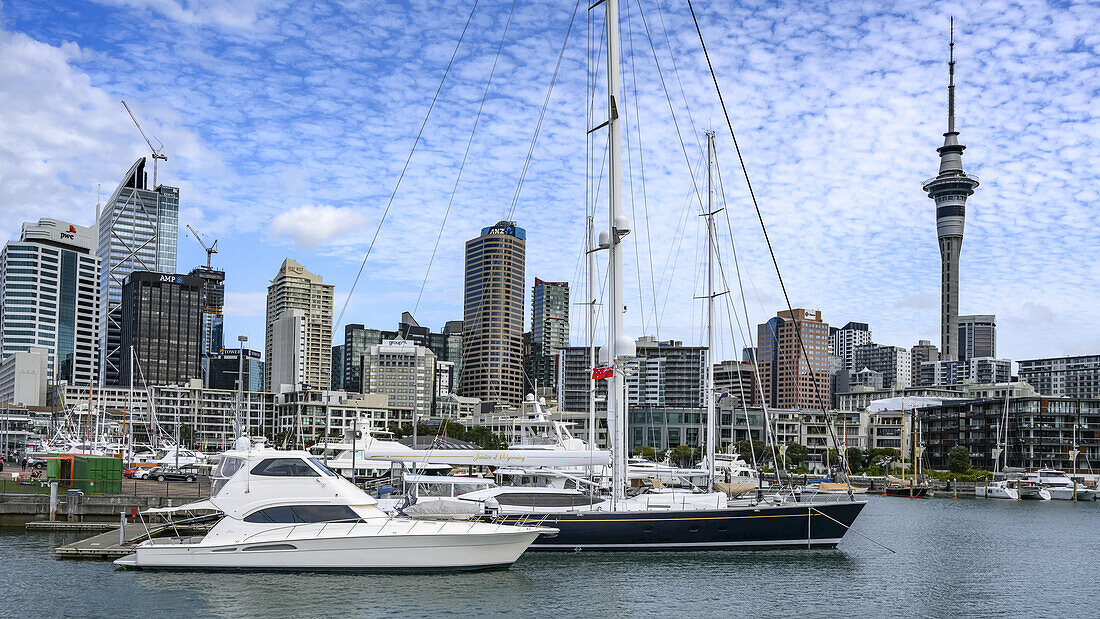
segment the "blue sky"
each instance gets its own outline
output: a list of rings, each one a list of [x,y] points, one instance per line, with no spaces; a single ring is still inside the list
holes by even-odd
[[[772,2],[700,3],[696,7],[794,305],[822,309],[829,323],[869,322],[877,342],[910,346],[922,337],[938,343],[939,267],[932,202],[920,191],[921,181],[935,174],[946,121],[946,33],[949,14],[957,17],[958,121],[966,168],[983,182],[969,202],[962,258],[960,312],[998,315],[1000,354],[1014,359],[1100,351],[1100,195],[1100,127],[1094,109],[1100,82],[1100,7],[1093,2]],[[0,222],[4,238],[16,237],[21,222],[49,216],[90,225],[99,184],[108,195],[145,146],[118,101],[125,99],[170,156],[159,178],[181,188],[181,221],[220,241],[216,264],[227,271],[227,341],[242,333],[262,349],[264,290],[284,257],[292,257],[336,286],[339,313],[473,2],[345,3],[154,0],[49,3],[2,0],[0,14]],[[625,212],[634,222],[626,253],[627,332],[701,342],[698,205],[691,200],[703,128],[715,128],[732,232],[742,259],[750,323],[763,322],[781,306],[781,298],[684,2],[664,0],[623,1],[623,69],[631,167],[624,176]],[[517,3],[417,316],[433,329],[461,316],[463,243],[509,210],[574,4],[566,2]],[[512,2],[481,0],[344,320],[387,328],[414,306]],[[528,233],[528,277],[581,283],[580,255],[584,235],[587,17],[582,4],[514,214]],[[180,269],[203,262],[198,242],[180,236]],[[722,328],[722,357],[737,350],[728,326]],[[675,124],[652,56],[656,52],[669,91]],[[573,340],[582,342],[581,315],[576,314]]]

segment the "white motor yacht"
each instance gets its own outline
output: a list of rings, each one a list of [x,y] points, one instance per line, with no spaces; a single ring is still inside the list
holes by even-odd
[[[1051,499],[1058,500],[1092,501],[1096,495],[1096,491],[1086,487],[1080,481],[1076,481],[1063,471],[1055,469],[1040,469],[1035,473],[1028,476],[1026,480],[1046,487]]]
[[[221,512],[222,518],[204,536],[147,540],[135,547],[134,553],[114,562],[121,567],[165,569],[247,569],[398,571],[477,570],[511,566],[538,536],[556,534],[556,529],[538,526],[520,526],[447,520],[421,520],[389,516],[380,510],[375,499],[327,468],[307,452],[242,447],[223,454],[214,475],[211,499],[174,508],[149,510],[145,513],[168,513]]]

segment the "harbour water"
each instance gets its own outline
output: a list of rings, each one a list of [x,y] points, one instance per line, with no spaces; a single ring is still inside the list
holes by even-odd
[[[670,554],[525,554],[510,570],[484,573],[417,575],[138,572],[116,571],[110,563],[56,560],[52,548],[75,539],[72,534],[28,533],[20,529],[0,529],[0,574],[6,590],[0,616],[37,617],[173,616],[282,617],[487,615],[548,616],[842,616],[1018,616],[1041,617],[1095,616],[1100,606],[1100,503],[932,499],[920,500],[869,496],[870,504],[857,521],[856,529],[897,551],[896,555],[850,533],[836,551],[674,553]]]

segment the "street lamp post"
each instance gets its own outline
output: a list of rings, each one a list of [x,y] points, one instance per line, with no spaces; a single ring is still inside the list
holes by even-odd
[[[238,398],[235,415],[235,433],[234,442],[237,437],[241,436],[243,431],[241,409],[243,405],[243,393],[244,389],[243,380],[243,362],[245,351],[245,346],[248,340],[248,336],[240,335],[237,338],[240,345],[239,352],[238,391]]]

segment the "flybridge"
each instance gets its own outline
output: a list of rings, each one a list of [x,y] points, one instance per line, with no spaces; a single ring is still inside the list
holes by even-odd
[[[370,449],[364,455],[364,460],[371,461],[409,462],[420,464],[446,464],[454,466],[491,466],[516,465],[552,467],[605,466],[610,463],[610,452],[603,450],[520,449],[497,450],[446,449],[426,450]]]

